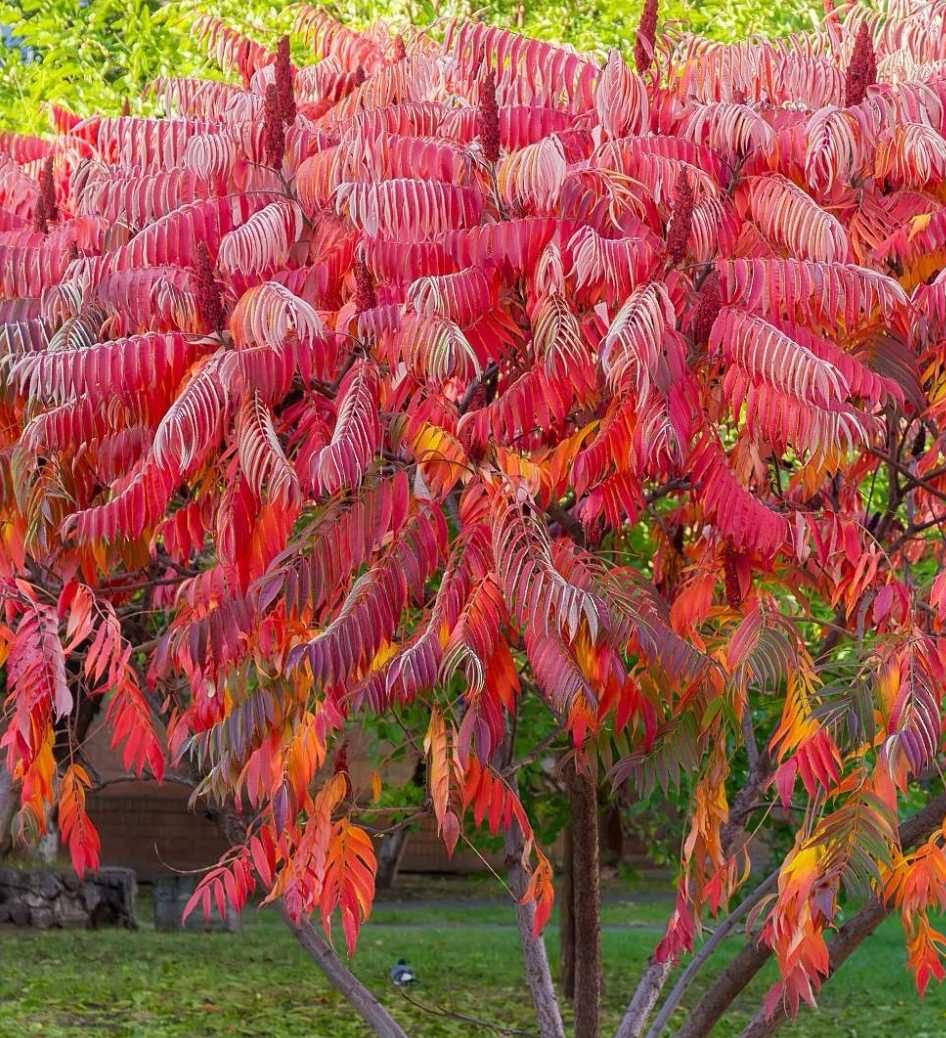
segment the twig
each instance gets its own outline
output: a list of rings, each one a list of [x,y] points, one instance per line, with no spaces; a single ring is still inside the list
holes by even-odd
[[[527,1036],[527,1038],[534,1038],[535,1032],[521,1029],[508,1027],[452,1011],[439,1006],[428,1006],[411,997],[403,987],[399,988],[402,998],[416,1008],[430,1015],[454,1019],[488,1029],[498,1034],[514,1036]]]
[[[585,533],[582,524],[564,508],[559,503],[551,503],[546,508],[546,513],[566,531],[574,542],[583,548],[585,542]]]
[[[884,462],[906,478],[915,486],[923,490],[932,496],[946,503],[946,493],[933,486],[925,479],[916,475],[911,469],[879,449],[872,447],[868,447],[868,452]]]
[[[644,499],[647,504],[651,504],[665,496],[677,491],[683,491],[691,489],[693,485],[686,479],[678,478],[670,480],[664,484],[650,491],[646,494]]]

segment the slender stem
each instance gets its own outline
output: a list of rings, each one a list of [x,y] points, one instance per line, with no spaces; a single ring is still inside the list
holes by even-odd
[[[418,1009],[430,1015],[456,1020],[474,1025],[481,1030],[485,1029],[501,1035],[516,1036],[526,1036],[532,1038],[533,1032],[489,1022],[481,1019],[433,1005],[427,1005],[414,998],[406,991],[401,989],[400,993],[406,1002]]]
[[[688,988],[704,964],[732,931],[740,920],[775,887],[778,876],[777,869],[767,877],[719,924],[680,974],[648,1031],[646,1038],[658,1038]]]
[[[931,485],[927,479],[917,476],[912,470],[897,459],[876,448],[868,448],[869,451],[903,476],[912,484],[934,497],[942,501],[946,501],[946,493]]]

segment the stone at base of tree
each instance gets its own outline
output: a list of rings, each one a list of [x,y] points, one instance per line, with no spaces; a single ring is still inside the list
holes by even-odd
[[[86,873],[81,881],[73,872],[62,870],[3,867],[0,871],[0,923],[39,929],[64,928],[92,929],[101,926],[116,926],[137,929],[134,907],[137,887],[134,871],[122,868],[106,868]]]
[[[195,887],[195,877],[173,875],[158,877],[153,886],[154,929],[161,931],[214,931],[237,932],[242,928],[241,915],[228,904],[224,918],[220,918],[215,904],[211,904],[211,916],[205,920],[201,906],[196,907],[182,924],[183,911]]]

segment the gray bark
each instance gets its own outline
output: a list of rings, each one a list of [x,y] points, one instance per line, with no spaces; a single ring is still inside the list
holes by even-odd
[[[517,824],[513,823],[511,830],[505,835],[505,846],[508,884],[517,901],[516,910],[518,931],[526,978],[535,1011],[540,1038],[564,1038],[564,1029],[560,1009],[551,974],[544,939],[533,935],[534,905],[519,903],[528,884],[521,863],[523,836]]]
[[[672,969],[671,961],[659,962],[651,958],[626,1009],[614,1038],[640,1038],[647,1020],[656,1003]]]
[[[705,963],[744,916],[777,885],[778,872],[773,872],[748,895],[715,929],[710,937],[706,940],[681,973],[648,1031],[647,1038],[658,1038],[694,978]],[[631,1035],[624,1036],[619,1033],[617,1038],[631,1038]]]
[[[765,945],[751,938],[727,965],[720,975],[698,1002],[683,1025],[675,1034],[675,1038],[705,1038],[739,994],[749,983],[771,956],[771,950]]]
[[[331,985],[342,994],[375,1035],[379,1038],[407,1038],[407,1034],[367,987],[363,985],[339,959],[323,936],[306,920],[294,922],[283,904],[282,909],[283,918],[299,943],[313,961],[323,972]]]
[[[746,782],[733,801],[728,818],[721,831],[721,843],[724,854],[728,857],[742,849],[747,839],[745,823],[755,806],[760,791],[767,780],[771,770],[771,764],[766,753],[757,755]],[[626,1009],[614,1038],[640,1038],[648,1020],[672,971],[671,964],[658,963],[651,958]],[[707,953],[707,957],[718,946],[714,944]]]

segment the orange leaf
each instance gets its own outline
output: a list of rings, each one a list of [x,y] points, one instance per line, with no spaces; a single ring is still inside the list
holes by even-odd
[[[75,763],[66,768],[60,784],[59,809],[58,819],[62,837],[69,849],[71,859],[77,875],[81,878],[86,870],[97,868],[99,863],[100,839],[86,812],[85,805],[86,791],[91,785],[91,781],[85,769]]]
[[[352,824],[345,818],[336,823],[329,844],[320,902],[322,921],[326,934],[330,937],[330,917],[333,910],[339,908],[349,957],[353,955],[360,927],[370,914],[375,889],[376,858],[370,838],[364,830]]]

